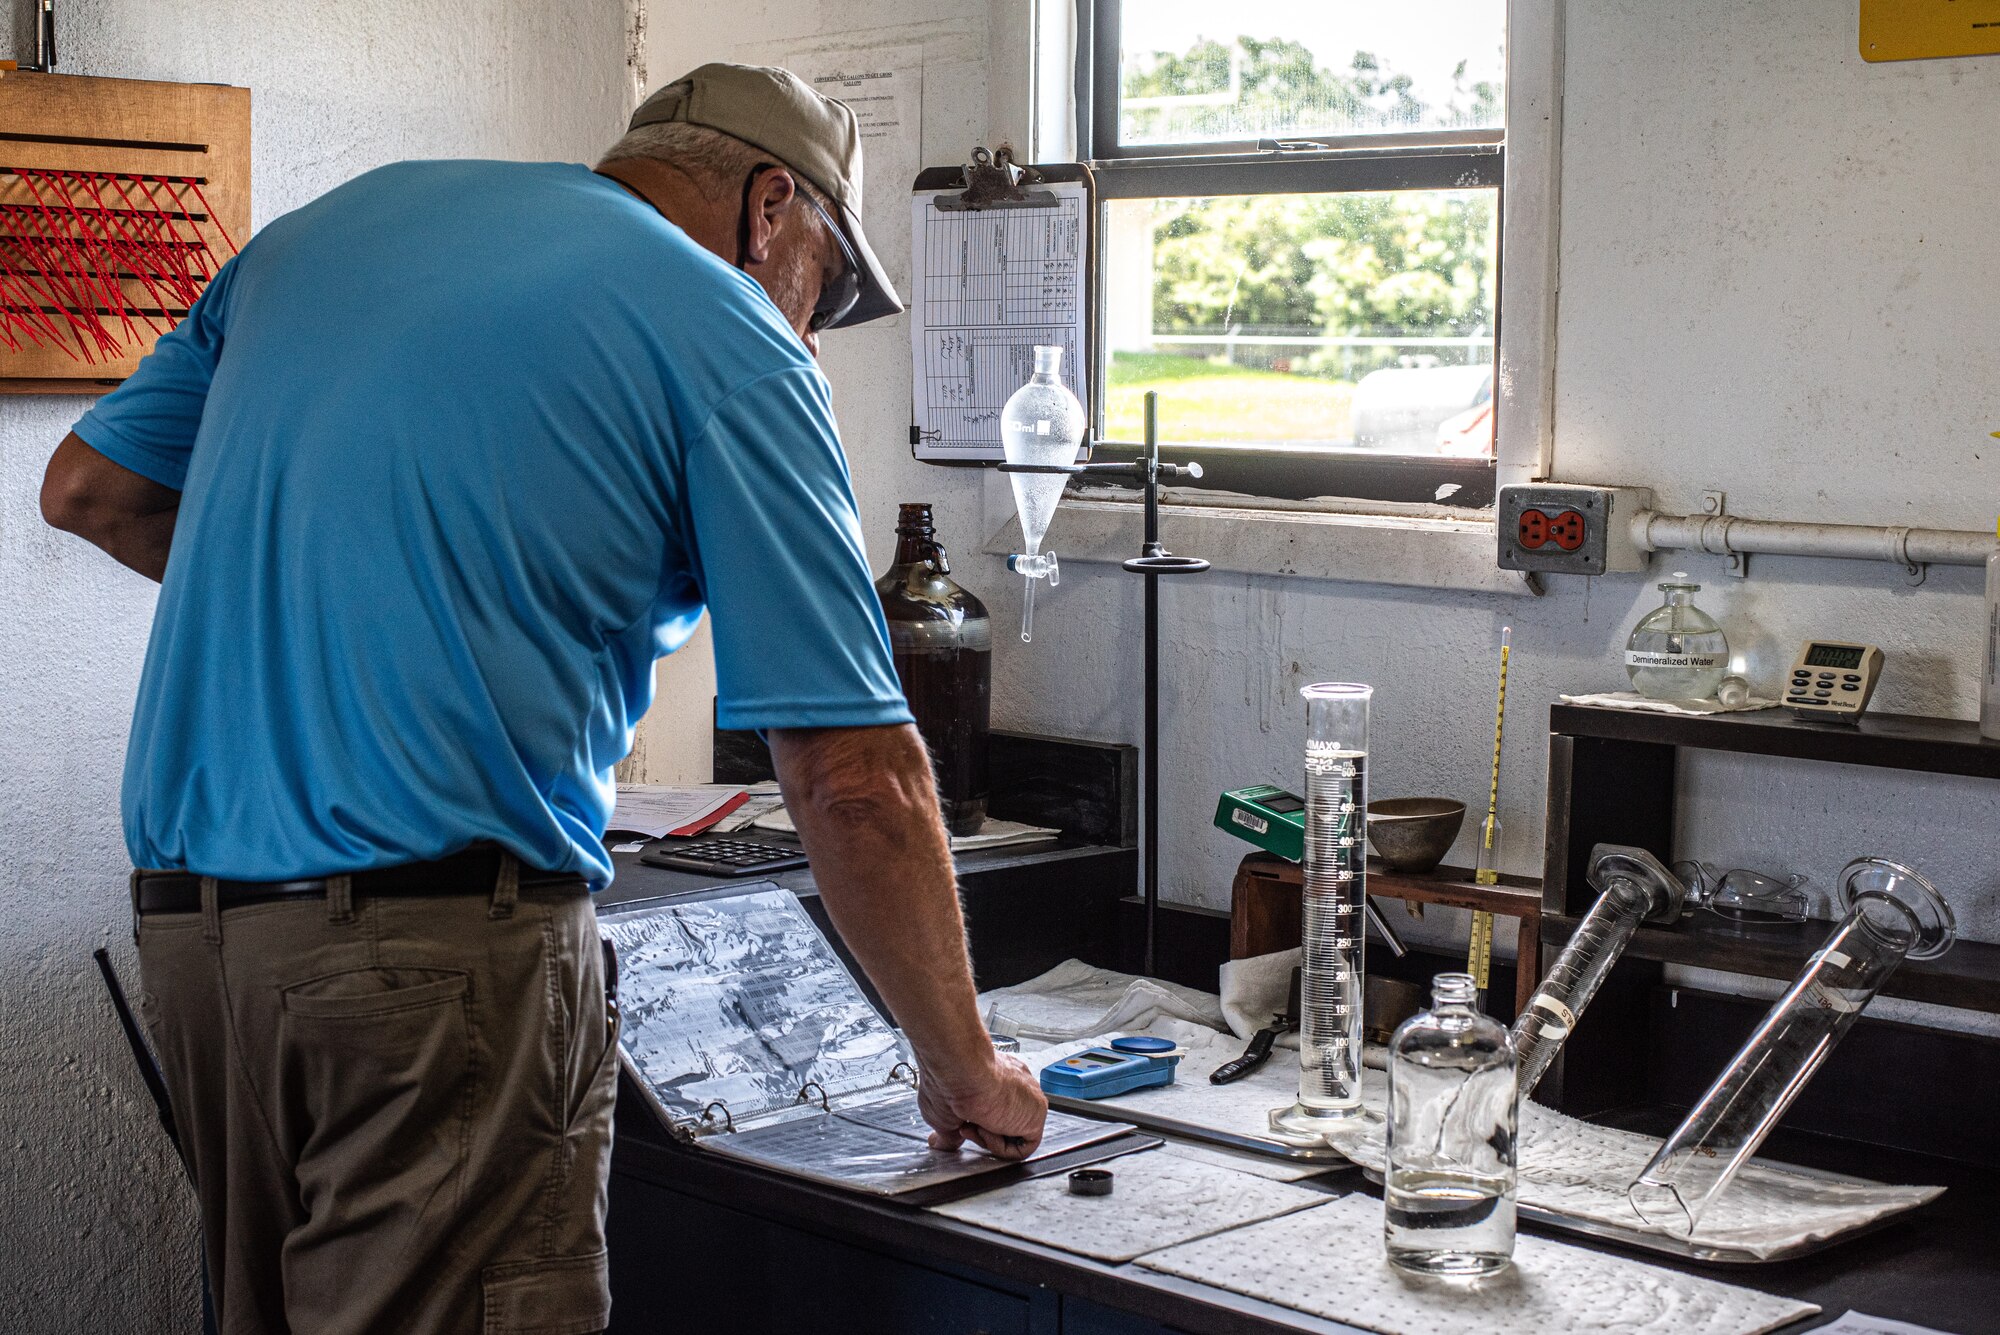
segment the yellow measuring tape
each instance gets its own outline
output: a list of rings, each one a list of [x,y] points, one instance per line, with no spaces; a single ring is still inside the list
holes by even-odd
[[[1506,692],[1511,642],[1511,627],[1503,628],[1488,811],[1482,830],[1483,866],[1477,869],[1474,879],[1478,885],[1499,885],[1496,840],[1498,830],[1497,803]],[[1489,986],[1494,915],[1486,911],[1474,911],[1467,960],[1467,972],[1472,975],[1479,990],[1485,991]]]

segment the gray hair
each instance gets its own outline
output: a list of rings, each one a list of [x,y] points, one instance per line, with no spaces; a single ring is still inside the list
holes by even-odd
[[[627,132],[603,155],[599,167],[622,160],[650,159],[669,164],[692,179],[705,195],[715,199],[739,191],[752,169],[760,163],[774,161],[772,155],[753,145],[715,129],[683,121],[644,125]],[[794,169],[791,174],[799,190],[831,214],[831,206],[825,194]],[[802,216],[810,237],[823,240],[824,224],[814,211],[806,210]]]

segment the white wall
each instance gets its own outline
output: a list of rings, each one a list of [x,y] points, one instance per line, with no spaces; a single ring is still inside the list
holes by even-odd
[[[0,1116],[5,1209],[0,1211],[0,1329],[25,1332],[186,1331],[198,1320],[193,1208],[98,984],[89,951],[108,944],[129,981],[134,980],[117,791],[129,715],[153,606],[153,587],[79,542],[42,526],[35,499],[46,455],[87,405],[76,398],[0,397],[0,814]],[[375,165],[406,157],[588,158],[614,137],[630,104],[624,0],[452,0],[415,6],[388,0],[216,0],[203,4],[100,0],[58,7],[62,73],[240,84],[253,90],[253,216],[260,223]]]
[[[2000,289],[2000,254],[1990,244],[2000,165],[1978,143],[2000,98],[2000,58],[1870,66],[1858,59],[1853,9],[1816,0],[1701,0],[1669,7],[1637,0],[1567,4],[1553,464],[1559,478],[1651,485],[1668,508],[1697,508],[1703,490],[1726,490],[1732,512],[1769,517],[1986,528],[2000,502],[2000,384],[1991,376],[1991,295]],[[1623,687],[1617,652],[1666,571],[1688,569],[1767,693],[1802,636],[1848,633],[1882,645],[1890,663],[1877,708],[1968,717],[1975,713],[1980,589],[1975,571],[1938,569],[1917,589],[1892,565],[1755,558],[1749,582],[1727,580],[1716,557],[1663,555],[1646,576],[1557,581],[1544,599],[1226,573],[1175,580],[1166,590],[1166,895],[1221,908],[1242,846],[1208,827],[1216,793],[1230,785],[1301,780],[1299,684],[1334,677],[1375,683],[1373,792],[1483,798],[1490,751],[1493,649],[1502,624],[1516,627],[1502,811],[1510,870],[1540,870],[1547,705],[1559,692]],[[1896,855],[1936,874],[1970,935],[2000,939],[2000,848],[1989,837],[2000,786],[1704,756],[1687,764],[1681,853],[1812,874],[1822,887],[1855,854]],[[1005,726],[1130,741],[1140,732],[1139,582],[1109,566],[1075,563],[1039,610],[1032,649],[1003,635],[995,669],[995,721]],[[893,504],[933,499],[960,575],[1007,625],[1018,616],[1016,580],[980,549],[983,522],[1006,511],[994,481],[914,464],[901,440],[908,409],[906,326],[829,338],[827,359],[877,567],[886,562]],[[842,34],[853,43],[901,40],[873,27],[914,18],[848,0],[764,0],[750,24],[685,3],[656,7],[651,56],[656,77],[705,58],[743,58],[737,33]],[[1025,93],[956,65],[926,73],[926,162],[948,163]],[[990,7],[964,0],[924,10],[941,45],[977,39]],[[694,661],[673,665],[660,711],[705,710],[710,678]],[[1026,0],[992,0],[995,32],[1026,24]],[[1418,936],[1463,939],[1463,918],[1433,911]],[[682,753],[689,774],[706,765],[704,734]],[[1049,545],[1063,553],[1065,516],[1058,514]],[[1470,862],[1470,827],[1454,856]]]

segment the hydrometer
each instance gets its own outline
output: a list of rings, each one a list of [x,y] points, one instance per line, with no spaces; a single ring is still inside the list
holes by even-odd
[[[1505,703],[1512,628],[1503,626],[1500,644],[1500,661],[1488,809],[1482,828],[1475,870],[1475,883],[1484,886],[1499,885],[1500,822],[1497,813]],[[1474,978],[1479,991],[1483,994],[1489,987],[1493,920],[1491,912],[1480,910],[1473,912],[1467,970]]]

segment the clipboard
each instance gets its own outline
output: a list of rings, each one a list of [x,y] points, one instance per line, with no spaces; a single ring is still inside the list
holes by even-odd
[[[913,381],[911,439],[913,457],[925,463],[979,466],[1003,461],[998,415],[1007,398],[1033,374],[1033,346],[1043,343],[1064,347],[1063,377],[1093,421],[1095,392],[1093,370],[1097,334],[1096,181],[1085,163],[1017,165],[1005,145],[993,153],[978,147],[963,166],[925,169],[913,183],[911,332]]]

